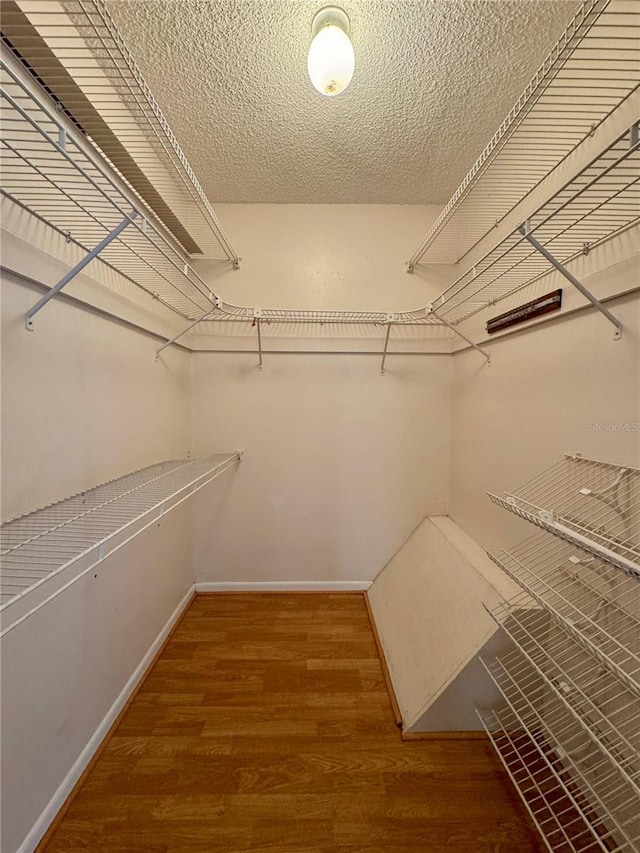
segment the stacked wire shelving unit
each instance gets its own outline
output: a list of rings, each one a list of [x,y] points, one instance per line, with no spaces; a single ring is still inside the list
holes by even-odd
[[[566,458],[504,497],[489,495],[496,503],[541,528],[516,547],[489,557],[521,587],[521,594],[489,611],[512,643],[511,651],[483,663],[503,699],[497,708],[479,710],[480,719],[550,851],[638,851],[640,843],[640,469],[587,459],[577,454]]]

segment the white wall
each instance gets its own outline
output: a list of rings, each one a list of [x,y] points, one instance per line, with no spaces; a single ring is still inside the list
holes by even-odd
[[[91,752],[107,731],[99,727],[193,583],[191,507],[187,502],[74,584],[2,637],[2,852],[14,853],[35,824],[36,830],[22,850],[31,850],[64,799]],[[4,519],[163,459],[184,457],[190,448],[190,353],[173,348],[162,362],[156,363],[157,338],[108,319],[59,297],[44,308],[32,334],[24,329],[24,313],[42,293],[9,273],[2,276],[2,507]]]
[[[640,401],[640,300],[636,294],[608,302],[608,307],[624,322],[623,339],[614,342],[609,323],[592,308],[485,344],[493,362],[486,368],[480,355],[469,350],[454,355],[450,514],[476,541],[489,548],[503,547],[532,532],[530,526],[491,503],[485,493],[490,490],[499,494],[517,486],[561,458],[564,453],[577,451],[594,458],[640,466],[640,430]],[[609,428],[599,432],[597,425],[629,424],[629,431]]]
[[[213,445],[245,448],[246,454],[223,505],[197,500],[195,554],[197,579],[202,582],[251,581],[339,581],[372,579],[427,513],[447,510],[451,362],[447,355],[388,357],[385,376],[380,375],[381,355],[339,354],[354,348],[380,354],[385,330],[307,327],[303,330],[263,329],[265,350],[318,349],[315,355],[265,353],[263,371],[256,370],[257,356],[193,352],[193,453],[204,452]],[[434,270],[430,280],[405,274],[404,263],[440,210],[437,206],[291,205],[221,205],[218,212],[230,236],[245,254],[239,272],[223,273],[215,262],[199,262],[198,270],[226,299],[259,307],[393,311],[418,307],[442,287],[443,269]],[[401,330],[394,330],[391,348],[412,346]],[[239,345],[253,351],[257,346],[255,330],[244,329],[249,338]],[[281,334],[305,336],[303,341],[282,340]]]
[[[223,503],[215,504],[215,495],[196,500],[195,537],[196,578],[200,581],[331,581],[372,579],[426,514],[446,512],[448,487],[451,356],[413,356],[393,361],[384,377],[379,374],[379,358],[360,355],[270,355],[259,372],[254,356],[206,353],[193,353],[193,449],[196,456],[212,446],[243,448],[246,452]]]
[[[193,266],[204,279],[215,283],[216,290],[229,301],[252,306],[274,308],[379,311],[411,310],[424,305],[443,288],[447,272],[439,267],[430,268],[419,275],[406,275],[404,265],[442,208],[435,205],[314,205],[228,204],[215,207],[233,244],[238,246],[242,259],[239,271],[227,271],[220,262],[198,261]]]
[[[104,737],[119,707],[113,708],[133,675],[139,679],[146,665],[142,661],[192,586],[191,517],[189,503],[185,503],[140,535],[118,553],[105,559],[98,570],[86,575],[2,638],[2,853],[29,852],[59,810],[92,753]]]
[[[2,275],[2,518],[8,518],[163,459],[184,457],[190,447],[190,353],[173,347],[160,362],[154,360],[159,338],[132,330],[58,298],[51,301],[38,316],[34,332],[24,330],[24,314],[40,297],[42,293],[11,274]]]

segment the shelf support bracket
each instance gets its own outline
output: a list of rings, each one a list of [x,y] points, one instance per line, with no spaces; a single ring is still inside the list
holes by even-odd
[[[99,255],[101,251],[105,248],[124,231],[125,228],[135,219],[137,215],[136,211],[132,211],[129,215],[98,244],[77,264],[30,309],[25,316],[25,328],[29,331],[33,331],[33,317],[58,293],[78,274],[94,259]]]
[[[200,317],[196,319],[185,328],[171,339],[166,341],[156,352],[156,360],[158,360],[162,351],[177,341],[181,337],[190,331],[194,326],[207,319],[220,307],[220,299],[216,298],[214,307],[210,311],[206,312]]]
[[[487,360],[487,365],[491,366],[491,358],[481,347],[476,344],[445,319],[436,313],[431,304],[427,308],[427,314],[434,316],[437,320],[441,322],[469,345],[480,353]]]
[[[391,327],[394,317],[395,316],[391,314],[387,314],[387,326],[381,365],[380,375],[385,375],[385,365],[387,353],[390,334]]]
[[[262,370],[263,364],[262,342],[261,339],[261,325],[262,309],[255,309],[254,314],[254,322],[256,325],[257,330],[259,363],[258,364],[258,370]]]
[[[619,340],[622,335],[622,323],[560,262],[543,246],[540,244],[532,234],[529,221],[527,221],[519,228],[520,232],[531,245],[556,269],[599,311],[614,325],[615,329],[614,336],[614,340]]]

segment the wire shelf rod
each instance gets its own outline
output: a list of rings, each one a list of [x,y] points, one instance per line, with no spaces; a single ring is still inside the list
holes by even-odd
[[[640,47],[640,17],[632,0],[611,0],[597,7],[592,3],[583,4],[554,49],[452,197],[410,260],[409,271],[418,263],[457,263],[520,204],[558,166],[618,108],[632,97],[638,88],[636,56]],[[526,157],[498,197],[491,188],[514,152],[526,152]],[[539,140],[546,142],[544,150],[540,149]],[[545,161],[544,151],[552,155]]]
[[[549,678],[546,672],[539,668],[522,646],[518,645],[517,650],[497,657],[494,663],[482,662],[486,669],[495,674],[495,666],[500,666],[534,706],[540,708],[549,719],[553,720],[551,696],[555,696],[556,707],[562,709],[561,725],[554,727],[554,737],[565,750],[569,749],[569,742],[579,737],[588,740],[592,747],[598,751],[600,767],[606,762],[609,768],[608,773],[614,773],[628,786],[633,798],[639,798],[637,755],[629,751],[626,756],[618,750],[614,743],[611,748],[607,742],[606,734],[601,736],[588,714],[581,714],[579,709],[566,699],[565,682],[558,683]],[[637,702],[625,707],[625,711],[637,709]],[[630,725],[639,718],[630,719]]]
[[[151,515],[155,518],[174,506],[177,499],[190,494],[240,461],[241,452],[229,454],[218,454],[205,459],[181,460],[159,464],[123,477],[59,502],[3,523],[0,529],[3,547],[0,580],[3,601],[0,609],[13,605],[25,595],[29,595],[44,583],[50,581],[79,559],[93,555],[98,562],[110,554],[110,544]],[[25,584],[25,577],[33,577],[33,583]],[[25,567],[32,569],[25,575]]]
[[[609,852],[613,841],[616,849],[633,849],[638,837],[637,807],[640,802],[634,789],[629,789],[612,775],[612,770],[601,763],[594,763],[575,730],[555,712],[551,712],[540,695],[536,706],[528,699],[532,689],[531,683],[522,683],[499,661],[492,665],[482,662],[514,717],[536,745],[541,737],[547,749],[538,748],[538,757],[543,757],[547,766],[559,780],[568,775],[571,781],[564,785],[565,793],[570,796],[572,805],[585,815],[587,802],[592,817],[585,820],[594,840]],[[584,797],[585,805],[580,802]]]
[[[635,787],[630,784],[616,772],[615,764],[609,764],[609,760],[597,754],[598,743],[592,744],[596,750],[590,752],[579,729],[556,709],[550,709],[540,688],[531,680],[522,680],[500,661],[490,663],[482,662],[491,679],[512,710],[528,727],[528,731],[544,735],[545,744],[559,757],[558,764],[562,771],[570,773],[572,781],[600,814],[610,814],[612,803],[614,812],[621,816],[615,819],[616,830],[624,836],[626,843],[632,845],[635,840],[627,834],[638,832],[637,808],[640,803]],[[605,833],[600,829],[596,831],[601,841],[605,843]],[[600,795],[599,790],[606,792]]]
[[[563,768],[538,742],[536,735],[518,715],[516,710],[505,700],[507,706],[505,711],[494,710],[492,714],[502,733],[527,770],[538,765],[530,774],[536,781],[535,786],[536,792],[555,818],[556,827],[560,830],[560,837],[539,828],[553,851],[560,849],[559,842],[569,845],[569,849],[578,853],[585,851],[605,851],[611,853],[611,849],[600,836],[597,827],[593,826]],[[551,787],[555,795],[553,799],[560,799],[564,804],[560,811],[555,809],[550,795],[543,793]],[[489,729],[486,729],[494,743],[496,742]],[[517,784],[517,790],[522,791],[521,785]],[[516,732],[515,736],[510,735],[511,730]],[[498,749],[498,753],[502,756],[502,750]],[[524,750],[521,744],[524,738]]]
[[[543,607],[606,665],[613,669],[629,688],[640,694],[640,585],[631,577],[592,555],[541,530],[514,548],[495,554],[489,554],[491,559]]]
[[[523,733],[519,732],[518,736],[511,736],[509,727],[494,712],[476,711],[485,731],[493,745],[503,766],[531,817],[547,849],[551,853],[559,849],[568,849],[577,853],[586,849],[582,846],[576,847],[576,838],[588,833],[588,822],[579,812],[570,805],[562,808],[557,807],[558,796],[553,798],[553,809],[549,803],[543,789],[549,790],[549,778],[535,779],[541,775],[540,769],[533,771],[530,766],[535,762],[539,763],[540,754],[535,742],[526,748],[522,747]],[[558,844],[569,845],[564,848],[559,848]],[[556,790],[563,791],[559,785]]]
[[[498,608],[490,612],[496,621],[514,641],[521,652],[581,725],[589,728],[594,739],[605,743],[609,755],[615,758],[620,768],[633,768],[629,780],[637,789],[640,770],[640,708],[636,697],[612,673],[608,671],[559,627],[552,635],[553,643],[547,641],[546,632],[548,625],[546,614],[539,612],[543,618],[532,617],[527,623],[516,613],[515,606],[502,609]]]
[[[630,466],[610,465],[577,455],[568,455],[560,461],[504,496],[488,495],[494,502],[536,524],[549,530],[633,574],[640,574],[640,469]]]

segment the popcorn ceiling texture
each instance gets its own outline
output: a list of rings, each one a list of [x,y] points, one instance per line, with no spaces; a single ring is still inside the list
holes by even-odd
[[[307,78],[306,63],[313,14],[325,4],[320,0],[109,0],[108,7],[212,203],[445,203],[515,102],[580,4],[566,0],[344,0],[342,4],[350,17],[357,69],[350,87],[336,99],[318,95]]]

